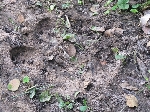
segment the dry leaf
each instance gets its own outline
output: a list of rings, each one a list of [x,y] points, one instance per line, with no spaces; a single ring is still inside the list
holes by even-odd
[[[103,27],[97,27],[95,26],[90,29],[97,32],[104,32],[105,30],[105,28]]]
[[[15,0],[10,0],[10,3],[15,3],[17,1]]]
[[[11,87],[10,89],[9,87],[9,90],[14,91],[18,90],[20,84],[20,80],[18,79],[14,79],[10,81],[8,85],[12,86]]]
[[[97,2],[101,2],[103,0],[97,0]]]
[[[127,106],[132,107],[137,107],[138,105],[138,101],[136,97],[133,95],[129,94],[125,96],[127,103],[126,101]]]
[[[141,30],[143,30],[145,34],[150,34],[150,28],[145,26],[141,28],[143,29]]]
[[[150,27],[150,20],[148,20],[145,26],[148,27]]]
[[[70,57],[72,57],[76,55],[76,50],[73,44],[70,44],[67,48],[67,52]]]
[[[105,31],[104,34],[106,36],[112,37],[114,33],[115,29],[109,29]]]
[[[17,1],[15,0],[3,0],[4,4],[8,4],[11,3],[9,4],[14,3]],[[0,2],[1,4],[2,0]]]
[[[145,10],[143,11],[144,15],[149,14],[150,14],[150,10]]]
[[[90,81],[84,81],[83,83],[84,89],[87,88],[87,87],[90,83]]]
[[[146,25],[146,24],[150,18],[150,14],[148,14],[144,15],[144,16],[140,18],[140,23],[142,27]]]
[[[137,90],[139,89],[130,85],[126,82],[122,83],[119,85],[124,89],[133,90]]]
[[[149,22],[150,18],[150,14],[148,14],[144,15],[144,16],[140,18],[140,22],[142,29],[144,32],[144,33],[149,34],[150,34],[150,20]]]
[[[113,28],[115,29],[115,33],[122,34],[123,34],[124,30],[120,28]]]
[[[147,43],[147,47],[149,47],[150,45],[150,41]]]
[[[68,28],[72,27],[71,26],[69,19],[67,15],[65,15],[66,17],[66,27]]]
[[[18,19],[17,17],[18,22],[23,23],[25,20],[23,15],[21,14],[19,14]]]

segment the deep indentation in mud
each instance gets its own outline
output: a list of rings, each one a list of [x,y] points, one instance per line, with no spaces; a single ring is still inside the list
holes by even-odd
[[[10,51],[10,55],[11,59],[14,64],[18,64],[19,62],[24,63],[25,62],[25,58],[22,57],[27,57],[28,53],[28,52],[32,52],[33,50],[34,49],[29,47],[23,46],[19,46],[21,47],[16,47],[11,49]]]
[[[94,89],[94,84],[90,83],[87,85],[87,88],[84,88],[88,91],[90,91],[93,87]]]
[[[50,28],[51,23],[49,18],[44,18],[46,19],[43,19],[40,21],[39,22],[37,25],[36,29],[38,33],[42,35],[45,30],[49,30]]]

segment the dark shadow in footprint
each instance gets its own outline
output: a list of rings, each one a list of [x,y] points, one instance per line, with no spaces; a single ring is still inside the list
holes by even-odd
[[[15,65],[19,63],[24,63],[28,54],[29,51],[29,53],[34,51],[34,49],[30,47],[23,46],[19,46],[19,47],[12,48],[10,51],[10,56],[12,61]]]

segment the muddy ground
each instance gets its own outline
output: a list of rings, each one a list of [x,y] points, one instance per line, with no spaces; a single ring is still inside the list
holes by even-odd
[[[84,5],[79,5],[76,0],[71,1],[67,4],[66,0],[62,1],[56,0],[39,0],[0,0],[0,112],[79,112],[79,106],[83,105],[83,100],[86,99],[88,108],[86,112],[150,112],[150,92],[145,85],[147,83],[143,76],[150,77],[148,71],[150,68],[150,48],[146,46],[149,41],[149,35],[144,34],[139,24],[139,19],[143,13],[134,14],[127,12],[112,11],[110,14],[106,15],[103,13],[109,8],[104,6],[107,0],[85,0]],[[123,33],[117,32],[110,36],[105,35],[104,31],[99,32],[91,30],[92,26],[102,27],[106,30],[114,28],[120,28],[124,30]],[[14,92],[8,90],[7,87],[9,81],[16,78],[20,80],[21,84],[18,90]],[[127,107],[125,95],[129,94],[134,95],[138,101],[138,107]],[[73,108],[69,109],[59,108],[59,102],[55,96],[59,96],[65,101],[73,102]],[[53,95],[49,102],[39,102],[39,94],[46,89],[52,95]],[[31,99],[28,94],[22,94],[29,88],[34,86],[43,88],[36,91],[35,96]],[[112,48],[117,47],[121,53],[125,54],[126,58],[123,60],[116,60]],[[99,4],[98,9],[98,14],[93,16],[90,10],[93,4]],[[63,40],[63,34],[67,33],[76,35],[70,40]],[[29,76],[30,80],[29,84],[23,84],[21,80],[25,76]],[[126,82],[131,86],[137,88],[137,89],[122,87],[119,85]],[[54,10],[50,11],[48,7],[53,4],[55,4]],[[69,21],[70,25],[66,26],[65,21]]]

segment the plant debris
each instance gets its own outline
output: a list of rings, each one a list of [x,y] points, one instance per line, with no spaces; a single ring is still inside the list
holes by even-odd
[[[139,89],[130,85],[126,82],[122,83],[119,85],[124,89],[133,90],[137,90]]]
[[[8,85],[8,89],[12,91],[14,91],[18,90],[18,89],[20,85],[20,80],[18,79],[14,79],[10,81]]]

